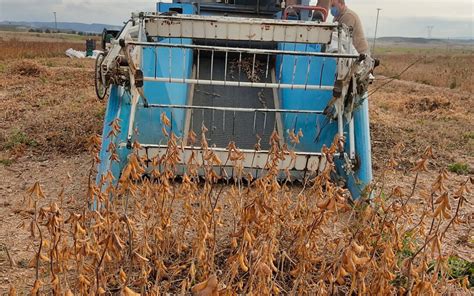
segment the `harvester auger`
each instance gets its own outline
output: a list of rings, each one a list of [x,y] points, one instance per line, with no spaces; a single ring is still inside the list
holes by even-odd
[[[352,44],[351,30],[344,25],[314,20],[316,15],[327,18],[327,10],[305,4],[287,8],[277,0],[209,1],[178,1],[157,4],[157,12],[135,13],[115,38],[109,38],[104,55],[98,57],[96,73],[96,86],[100,99],[108,94],[97,182],[110,172],[117,181],[131,154],[139,143],[138,155],[148,161],[166,152],[168,137],[162,126],[162,113],[170,118],[170,131],[185,143],[190,134],[200,134],[204,125],[210,131],[206,134],[210,149],[221,159],[226,159],[228,154],[227,144],[232,141],[244,155],[243,169],[255,177],[265,173],[266,155],[273,130],[278,133],[281,144],[294,147],[293,159],[281,160],[281,168],[297,180],[320,173],[327,161],[327,155],[321,152],[324,146],[331,146],[337,136],[340,140],[338,151],[333,155],[336,165],[336,178],[350,190],[353,198],[359,198],[365,188],[372,180],[371,155],[367,90],[373,65],[372,58],[357,54]],[[180,150],[182,163],[176,174],[184,174],[187,158],[200,147],[185,144]],[[121,130],[110,138],[114,122],[120,121]],[[303,134],[298,144],[290,143],[289,135]],[[232,177],[233,168],[221,165],[220,171]],[[258,137],[261,144],[260,150],[254,147]],[[111,142],[117,159],[111,157]]]

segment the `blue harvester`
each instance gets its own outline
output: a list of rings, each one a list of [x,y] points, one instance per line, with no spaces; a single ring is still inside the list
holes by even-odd
[[[165,113],[171,122],[170,131],[187,144],[186,140],[192,132],[199,135],[203,126],[207,127],[206,137],[210,147],[222,160],[228,157],[227,145],[231,140],[244,154],[243,167],[246,172],[257,176],[265,173],[266,155],[272,133],[277,131],[282,147],[286,146],[295,151],[296,158],[281,161],[282,178],[290,172],[294,179],[304,179],[321,171],[327,162],[327,155],[321,153],[323,146],[331,146],[336,138],[338,149],[334,156],[336,165],[335,180],[348,188],[354,198],[359,198],[368,184],[372,181],[371,154],[367,89],[374,63],[370,57],[357,54],[352,44],[351,29],[337,23],[326,22],[327,12],[324,8],[311,6],[307,3],[286,7],[284,2],[267,0],[257,1],[175,1],[171,3],[158,3],[156,12],[134,13],[120,32],[104,32],[104,53],[98,56],[96,71],[96,90],[99,98],[108,97],[97,182],[110,171],[117,181],[136,143],[140,143],[139,155],[148,161],[166,152],[168,138],[162,127],[161,115]],[[183,145],[182,166],[176,170],[177,175],[184,174],[186,161],[191,151],[201,149],[192,145]],[[121,129],[118,135],[110,137],[111,123],[119,119]],[[111,142],[115,148],[119,161],[111,161]],[[233,168],[222,165],[220,169],[226,171],[226,176],[232,176]],[[297,144],[290,140],[291,136],[299,133],[303,135]]]

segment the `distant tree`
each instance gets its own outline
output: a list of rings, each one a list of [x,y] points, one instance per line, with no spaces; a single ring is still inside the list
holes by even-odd
[[[47,29],[43,32],[46,33],[51,33],[51,30]]]

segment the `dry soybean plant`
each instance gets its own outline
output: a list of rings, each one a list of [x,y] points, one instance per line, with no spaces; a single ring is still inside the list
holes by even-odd
[[[186,142],[201,147],[202,155],[193,152],[186,162],[185,173],[178,181],[176,175],[184,143],[169,131],[170,120],[162,114],[163,131],[168,137],[168,150],[163,154],[149,160],[138,157],[139,142],[132,145],[135,150],[116,183],[110,172],[97,185],[91,178],[87,190],[87,204],[81,212],[66,212],[59,201],[40,206],[45,194],[37,182],[29,192],[29,202],[34,211],[30,232],[39,245],[30,265],[36,272],[32,295],[159,295],[164,294],[223,295],[247,294],[251,295],[288,294],[330,295],[373,294],[381,295],[398,294],[425,295],[442,293],[449,282],[468,289],[468,278],[463,278],[454,283],[447,278],[447,261],[443,243],[449,230],[462,223],[460,210],[467,201],[466,197],[473,179],[468,179],[452,192],[446,188],[447,173],[442,170],[425,197],[427,205],[415,211],[413,200],[418,193],[417,180],[425,172],[432,153],[428,148],[414,168],[415,180],[409,192],[397,186],[390,191],[383,187],[372,191],[372,197],[352,201],[348,192],[330,181],[335,165],[332,155],[337,152],[339,139],[330,147],[322,148],[327,165],[319,174],[298,185],[293,185],[290,179],[281,183],[281,163],[283,159],[296,157],[293,151],[279,145],[280,139],[276,132],[272,135],[265,173],[255,180],[243,167],[244,154],[231,142],[228,146],[228,159],[221,159],[209,148],[204,125],[200,137],[192,132]],[[97,165],[101,140],[96,136],[90,140],[90,150]],[[233,178],[226,178],[219,174],[221,166],[233,166]],[[120,129],[120,121],[113,121],[110,137],[115,137]],[[117,161],[116,148],[112,143],[109,148],[112,161]],[[293,132],[291,141],[297,143],[302,134]],[[388,162],[389,167],[397,164],[393,160]]]

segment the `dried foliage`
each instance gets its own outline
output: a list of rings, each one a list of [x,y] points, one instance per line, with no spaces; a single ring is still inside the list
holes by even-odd
[[[445,88],[456,89],[472,93],[474,89],[472,82],[474,78],[472,69],[474,66],[474,56],[471,49],[467,49],[464,53],[449,53],[445,54],[435,53],[426,55],[423,60],[401,76],[398,76],[403,69],[421,56],[420,52],[414,53],[406,53],[378,54],[382,62],[382,66],[377,69],[377,74],[389,77],[396,77],[403,80],[413,81],[427,85],[436,86]]]
[[[338,145],[322,149],[328,163],[322,172],[301,186],[292,187],[290,182],[278,182],[279,169],[282,159],[294,156],[292,152],[280,147],[277,133],[273,133],[265,174],[254,180],[242,166],[244,154],[232,143],[228,144],[228,159],[219,159],[207,144],[204,126],[201,135],[202,160],[194,153],[187,160],[186,173],[180,182],[175,182],[177,166],[181,156],[181,143],[169,129],[169,120],[162,114],[163,129],[169,136],[168,148],[165,154],[153,159],[149,165],[135,153],[130,155],[129,161],[115,185],[111,172],[97,184],[91,180],[87,191],[88,205],[80,212],[65,213],[57,202],[46,206],[38,206],[45,194],[38,182],[30,189],[28,201],[35,212],[30,234],[39,242],[38,251],[29,265],[36,268],[36,278],[31,292],[35,295],[41,292],[57,295],[122,293],[126,295],[159,295],[167,293],[203,295],[270,294],[373,294],[384,295],[410,292],[414,295],[427,295],[443,292],[447,282],[447,258],[443,250],[443,242],[450,229],[463,222],[459,214],[473,180],[468,178],[453,193],[445,187],[447,172],[441,171],[426,196],[427,204],[417,221],[412,220],[414,206],[411,202],[417,190],[417,180],[427,169],[427,164],[432,156],[431,149],[427,149],[414,168],[415,177],[412,190],[408,193],[398,187],[392,189],[387,197],[383,195],[384,189],[372,199],[364,198],[352,203],[347,191],[330,181],[335,164],[332,157]],[[234,169],[234,181],[229,184],[222,184],[219,167],[231,164]],[[97,136],[90,140],[90,150],[96,162],[101,142]],[[108,137],[114,138],[120,130],[120,121],[110,123],[112,130]],[[117,160],[115,144],[108,147],[113,161]],[[191,132],[189,141],[196,144],[198,136]],[[467,288],[468,282],[463,278],[458,284]],[[397,165],[394,156],[387,166]],[[139,149],[139,143],[134,143],[134,150]],[[407,237],[417,238],[407,242]]]
[[[69,48],[76,48],[80,49],[85,46],[81,43],[75,42],[59,42],[61,41],[54,42],[40,41],[41,39],[39,37],[39,41],[25,41],[16,39],[4,40],[0,39],[0,60],[11,59],[36,58],[47,58],[63,56],[65,55],[65,51]]]
[[[33,61],[27,60],[21,60],[13,65],[10,71],[11,74],[25,76],[39,77],[39,76],[47,74],[45,67]]]
[[[88,149],[85,144],[89,136],[100,132],[105,110],[105,106],[95,98],[93,86],[93,72],[89,69],[93,62],[88,59],[73,61],[66,57],[61,59],[50,59],[46,60],[38,59],[23,59],[5,62],[4,72],[0,71],[0,108],[1,112],[0,123],[2,127],[0,134],[0,153],[4,153],[13,159],[32,153],[38,155],[51,155],[59,153],[63,155],[76,155]]]
[[[452,103],[448,99],[441,97],[425,97],[415,101],[410,101],[405,104],[405,108],[406,112],[413,113],[432,112],[436,111],[440,109],[450,110]]]

